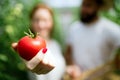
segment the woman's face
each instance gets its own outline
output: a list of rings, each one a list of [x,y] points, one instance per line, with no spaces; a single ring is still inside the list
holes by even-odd
[[[32,19],[31,22],[33,31],[34,31],[40,34],[40,36],[45,37],[43,38],[50,37],[50,34],[53,27],[53,23],[52,16],[48,10],[46,9],[38,9],[34,14]]]

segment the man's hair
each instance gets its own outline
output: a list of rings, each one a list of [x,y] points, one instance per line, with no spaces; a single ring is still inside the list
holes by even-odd
[[[93,0],[95,1],[97,5],[102,6],[104,5],[104,0]]]

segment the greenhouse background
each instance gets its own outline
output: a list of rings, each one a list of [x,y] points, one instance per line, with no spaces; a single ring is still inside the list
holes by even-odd
[[[30,11],[35,4],[40,3],[44,3],[48,5],[53,8],[56,15],[56,21],[57,25],[55,35],[54,33],[54,38],[58,40],[62,45],[61,46],[65,45],[64,44],[64,40],[63,36],[65,36],[68,28],[71,23],[72,22],[78,19],[76,15],[78,15],[78,10],[81,3],[81,0],[0,0],[0,80],[28,80],[27,74],[27,70],[26,70],[24,65],[17,54],[14,51],[11,47],[11,43],[13,42],[17,42],[20,38],[24,36],[24,31],[27,31],[29,27],[29,18],[28,16]],[[103,16],[111,20],[120,25],[120,0],[114,0],[113,3],[113,7],[112,7],[108,10],[103,11],[101,12],[101,16]],[[62,37],[61,38],[59,37],[58,36],[58,35]]]

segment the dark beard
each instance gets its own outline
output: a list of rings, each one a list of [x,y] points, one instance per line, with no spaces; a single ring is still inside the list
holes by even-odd
[[[97,15],[96,14],[88,15],[90,14],[84,15],[82,17],[82,13],[80,19],[83,23],[91,23],[91,22],[95,20],[93,19],[95,19]]]

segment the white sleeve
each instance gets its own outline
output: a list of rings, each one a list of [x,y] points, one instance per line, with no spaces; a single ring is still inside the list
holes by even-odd
[[[111,28],[109,32],[109,34],[111,38],[109,39],[111,39],[114,46],[116,47],[120,47],[120,26],[119,26],[115,24],[112,24],[108,27],[112,27]]]

